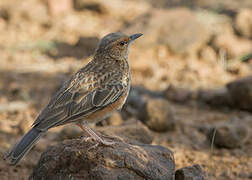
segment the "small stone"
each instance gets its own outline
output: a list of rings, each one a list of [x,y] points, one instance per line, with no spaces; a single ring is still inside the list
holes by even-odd
[[[206,174],[200,165],[197,164],[192,166],[182,168],[177,170],[176,169],[175,176],[175,180],[205,180],[207,179]]]
[[[252,76],[250,76],[248,77],[236,80],[227,84],[227,88],[230,95],[232,99],[234,106],[234,107],[247,110],[252,111]]]
[[[227,88],[223,87],[225,88],[213,89],[203,90],[199,90],[197,98],[198,98],[198,100],[202,101],[210,105],[215,106],[231,106],[232,104],[232,98],[228,92]]]
[[[216,132],[214,140],[213,140],[216,147],[234,149],[234,148],[238,148],[240,147],[245,143],[249,136],[249,128],[243,125],[236,123],[230,123],[226,124],[222,124],[218,125],[214,128],[210,128],[207,135],[210,143],[211,141],[212,143],[212,137],[213,139],[215,129],[216,129]]]
[[[172,85],[170,85],[164,92],[165,97],[169,100],[180,103],[185,103],[187,101],[191,100],[193,96],[193,92],[187,89],[183,88],[177,88]]]
[[[164,132],[169,130],[173,130],[175,129],[175,125],[173,112],[172,105],[167,101],[163,99],[159,98],[160,99],[151,99],[147,101],[146,108],[146,116],[143,122],[151,129],[158,132]]]

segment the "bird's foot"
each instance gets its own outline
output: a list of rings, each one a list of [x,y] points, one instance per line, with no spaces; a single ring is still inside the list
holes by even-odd
[[[81,141],[81,143],[91,141],[95,143],[95,144],[88,149],[89,150],[94,149],[100,145],[109,146],[111,146],[115,144],[117,142],[109,141],[105,140],[101,138],[97,139],[96,139],[93,137],[83,137]]]
[[[92,149],[94,149],[98,147],[99,145],[110,146],[114,145],[116,143],[112,141],[107,141],[103,139],[95,139],[91,137],[88,139],[91,139],[96,143],[88,149],[88,151]]]
[[[92,142],[93,138],[91,137],[82,137],[81,142],[81,143],[90,141],[91,140]]]
[[[107,141],[103,139],[100,139],[100,144],[102,144],[106,146],[111,146],[115,144],[117,142],[111,141]]]
[[[102,138],[91,129],[90,128],[79,123],[80,124],[77,124],[85,133],[89,135],[89,137],[84,137],[81,142],[86,142],[90,140],[94,141],[95,143],[96,141],[96,144],[90,148],[88,149],[92,149],[95,148],[99,145],[111,146],[115,144],[115,142],[111,141],[104,140],[103,138]]]

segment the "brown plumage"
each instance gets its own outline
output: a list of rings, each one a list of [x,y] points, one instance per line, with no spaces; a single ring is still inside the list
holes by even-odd
[[[128,61],[128,53],[131,42],[141,36],[143,34],[134,34],[131,37],[119,32],[106,35],[100,42],[94,56],[93,60],[84,67],[79,70],[70,80],[64,83],[57,93],[53,96],[48,105],[44,108],[35,121],[32,128],[12,149],[5,158],[10,160],[11,164],[17,164],[47,130],[51,128],[69,123],[75,123],[92,138],[98,142],[107,145],[113,144],[113,142],[109,142],[99,137],[96,133],[86,126],[85,124],[97,122],[108,116],[115,111],[121,108],[125,102],[130,88],[130,71]]]

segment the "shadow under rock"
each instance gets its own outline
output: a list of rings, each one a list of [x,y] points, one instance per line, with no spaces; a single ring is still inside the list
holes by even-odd
[[[100,40],[96,37],[80,37],[77,43],[73,45],[68,43],[56,41],[55,40],[54,45],[55,47],[47,51],[46,50],[46,54],[54,59],[57,59],[65,57],[73,57],[77,59],[87,58],[93,54],[96,48],[99,41]]]
[[[34,104],[36,108],[40,109],[41,108],[48,103],[49,98],[51,97],[62,84],[65,81],[69,78],[72,72],[66,73],[58,73],[58,72],[54,74],[42,72],[25,72],[5,71],[0,71],[0,97],[6,98],[9,101],[30,101]]]

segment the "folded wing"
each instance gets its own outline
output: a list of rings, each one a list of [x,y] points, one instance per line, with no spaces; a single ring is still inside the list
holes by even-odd
[[[37,128],[43,131],[53,127],[72,122],[76,121],[81,118],[84,118],[92,113],[97,111],[114,102],[126,91],[126,87],[119,82],[121,81],[115,81],[115,79],[106,77],[107,81],[101,85],[96,81],[84,82],[86,81],[77,81],[73,79],[64,85],[56,94],[51,100],[47,106],[40,114],[36,120],[33,125]],[[96,78],[87,78],[90,79],[98,79]]]

